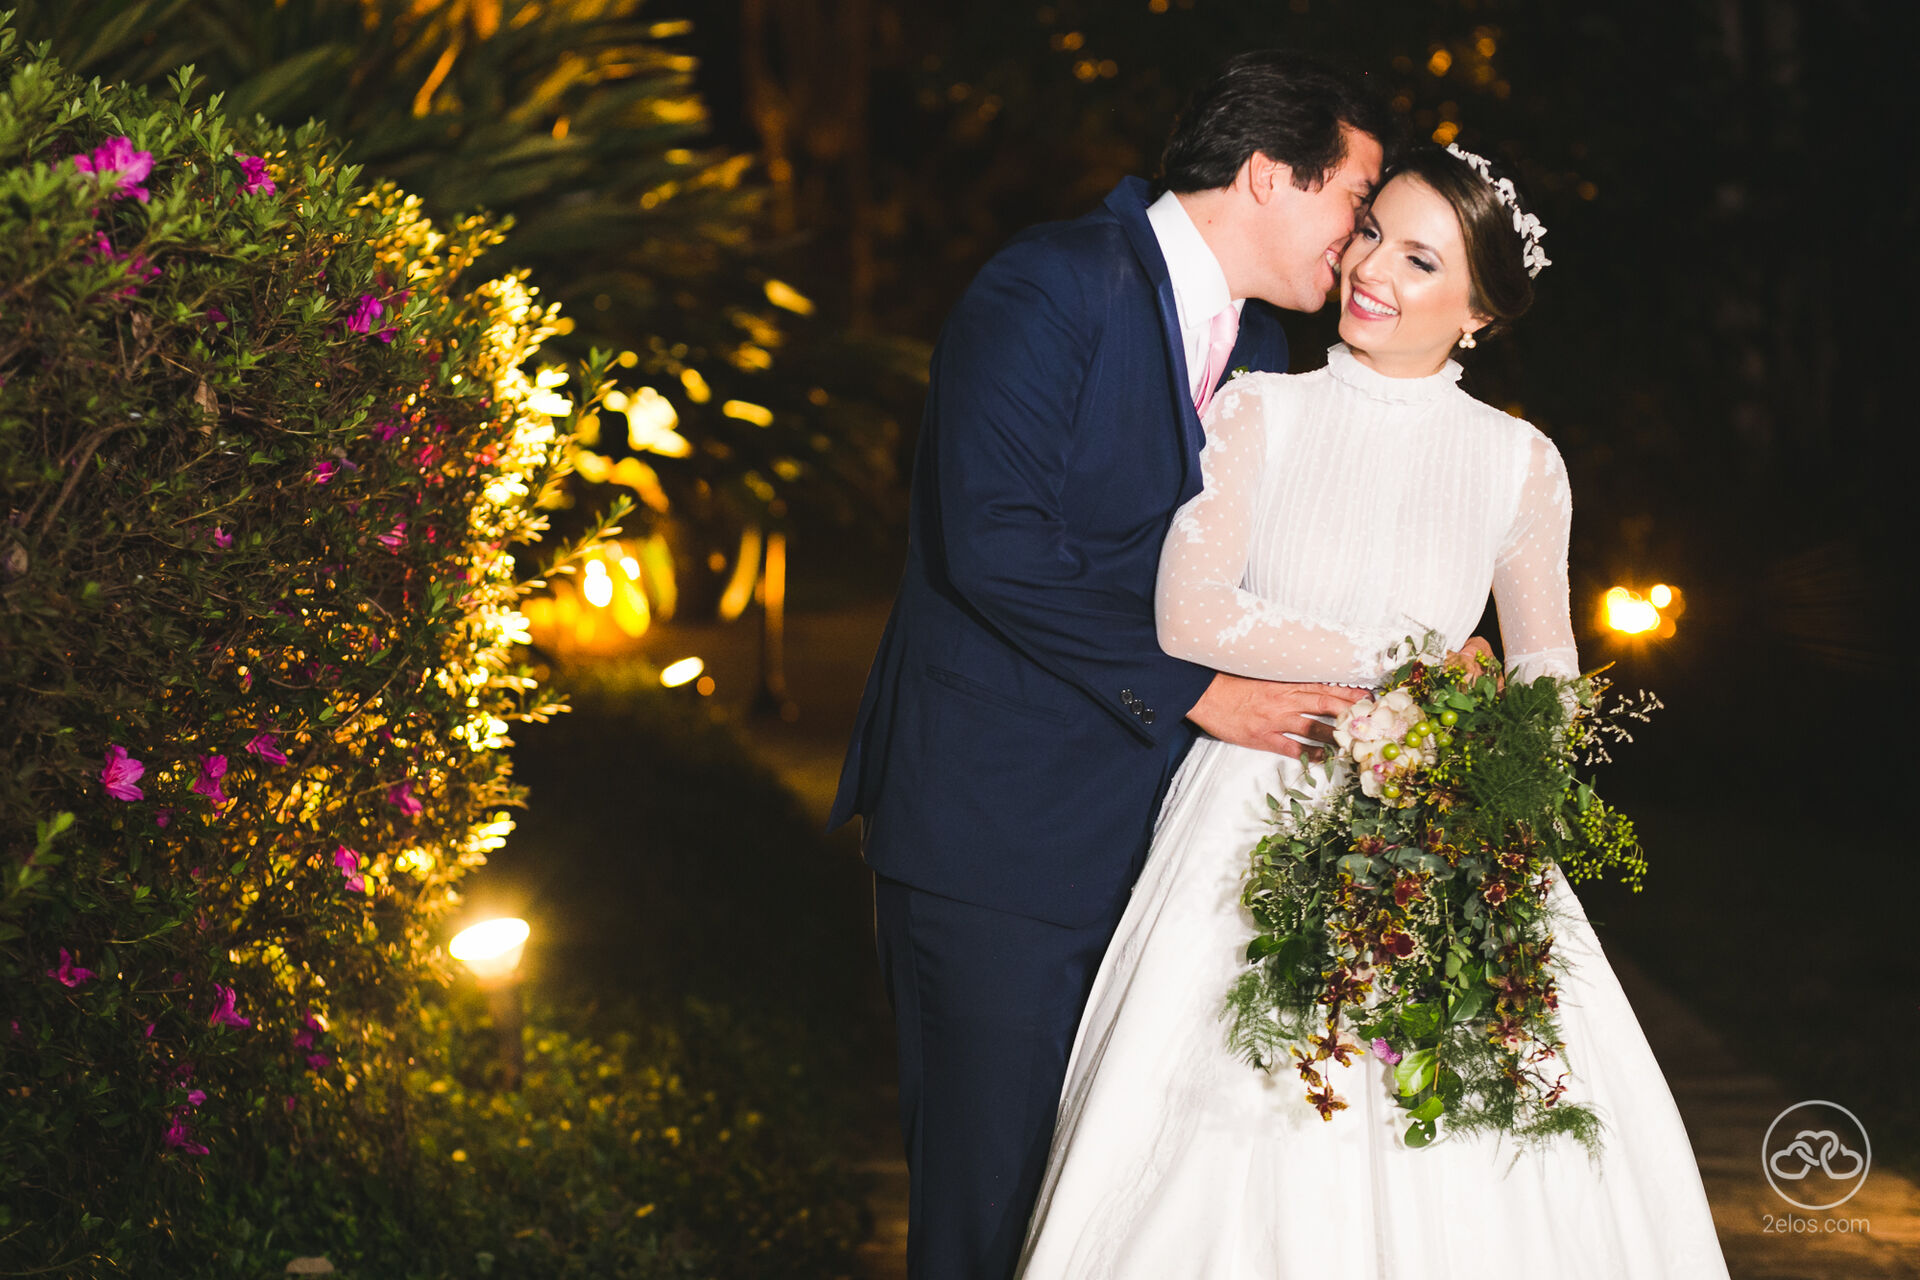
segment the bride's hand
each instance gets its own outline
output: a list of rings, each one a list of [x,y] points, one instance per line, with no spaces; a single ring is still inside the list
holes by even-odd
[[[1466,662],[1469,668],[1494,677],[1498,688],[1504,689],[1504,672],[1500,663],[1494,654],[1491,644],[1483,637],[1473,636],[1460,649],[1447,655],[1447,662],[1457,658]]]

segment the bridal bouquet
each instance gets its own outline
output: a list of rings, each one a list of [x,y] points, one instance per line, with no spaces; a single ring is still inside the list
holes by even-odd
[[[1468,658],[1442,658],[1408,641],[1382,692],[1354,704],[1334,726],[1338,751],[1314,776],[1322,783],[1317,800],[1290,790],[1285,804],[1269,796],[1276,830],[1257,845],[1242,899],[1259,927],[1227,1006],[1231,1046],[1260,1070],[1290,1061],[1323,1119],[1344,1108],[1327,1068],[1371,1051],[1391,1066],[1396,1103],[1408,1113],[1407,1145],[1426,1146],[1445,1125],[1460,1132],[1498,1130],[1530,1143],[1566,1134],[1597,1151],[1601,1121],[1590,1109],[1563,1099],[1567,1078],[1561,1064],[1549,888],[1556,868],[1572,882],[1614,873],[1637,892],[1646,866],[1631,821],[1602,801],[1576,771],[1601,759],[1660,703],[1650,695],[1608,703],[1609,683],[1595,675],[1502,682]]]

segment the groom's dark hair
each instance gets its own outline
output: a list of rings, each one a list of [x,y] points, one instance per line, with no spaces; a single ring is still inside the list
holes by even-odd
[[[1329,177],[1346,158],[1345,125],[1375,137],[1391,159],[1398,150],[1398,123],[1386,102],[1364,79],[1313,55],[1287,50],[1263,50],[1238,55],[1194,94],[1170,137],[1163,157],[1158,187],[1184,193],[1228,187],[1255,151],[1290,167],[1296,187],[1308,191]]]

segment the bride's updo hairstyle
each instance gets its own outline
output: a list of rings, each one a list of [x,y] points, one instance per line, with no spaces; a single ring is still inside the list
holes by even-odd
[[[1466,250],[1471,280],[1469,303],[1475,313],[1490,320],[1476,335],[1477,339],[1498,336],[1531,307],[1535,290],[1525,262],[1525,242],[1515,227],[1515,215],[1489,180],[1468,163],[1439,146],[1423,145],[1413,148],[1383,177],[1382,186],[1398,176],[1417,179],[1448,202],[1456,213]],[[1507,176],[1496,166],[1496,177]]]

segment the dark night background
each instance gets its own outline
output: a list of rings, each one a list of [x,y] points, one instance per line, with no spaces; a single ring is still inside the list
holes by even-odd
[[[1372,76],[1416,139],[1430,137],[1508,160],[1549,231],[1536,305],[1510,336],[1465,354],[1468,390],[1541,426],[1565,455],[1574,488],[1573,609],[1584,662],[1667,703],[1599,787],[1640,822],[1650,866],[1645,892],[1581,888],[1602,938],[1725,1040],[1741,1076],[1854,1107],[1872,1134],[1875,1163],[1920,1178],[1920,1008],[1907,644],[1915,470],[1899,460],[1916,422],[1920,216],[1914,167],[1920,29],[1912,3],[1813,0],[648,0],[632,23],[631,0],[99,0],[127,19],[112,30],[71,5],[24,0],[20,21],[86,74],[158,84],[180,62],[278,122],[325,117],[369,172],[419,193],[436,219],[481,206],[519,219],[505,251],[580,325],[553,349],[623,348],[622,386],[654,385],[678,413],[685,455],[600,440],[601,462],[645,460],[665,489],[629,522],[630,539],[657,533],[678,569],[680,611],[602,663],[536,638],[535,657],[576,700],[576,714],[516,732],[515,775],[533,790],[518,832],[471,884],[474,904],[508,906],[533,921],[532,982],[666,1023],[689,996],[805,1024],[814,1075],[841,1085],[869,1150],[889,1154],[890,1034],[871,959],[869,883],[848,833],[823,841],[816,820],[904,554],[905,492],[928,355],[945,315],[978,267],[1023,226],[1085,213],[1125,174],[1149,176],[1185,94],[1234,51],[1285,44],[1320,51]],[[764,528],[790,537],[788,720],[753,708],[759,610],[716,621],[728,557]],[[1686,604],[1669,638],[1621,637],[1600,620],[1603,591],[1676,585]],[[1296,370],[1316,367],[1336,332],[1332,315],[1285,317]],[[719,691],[662,690],[658,666],[702,653]],[[579,484],[560,531],[572,532],[615,486]],[[776,300],[778,281],[817,303],[812,313]],[[1744,1154],[1729,1178],[1768,1194]],[[750,426],[725,408],[745,400],[769,420]]]
[[[1415,138],[1452,125],[1462,145],[1511,160],[1550,231],[1536,308],[1511,337],[1469,358],[1469,389],[1545,428],[1567,457],[1575,490],[1574,606],[1588,665],[1615,658],[1622,686],[1657,689],[1669,707],[1611,774],[1612,792],[1643,818],[1653,873],[1641,899],[1597,888],[1583,892],[1612,937],[1796,1087],[1873,1098],[1884,1147],[1912,1168],[1920,1129],[1908,1070],[1919,1006],[1910,947],[1914,840],[1899,817],[1909,789],[1888,761],[1908,717],[1883,714],[1906,610],[1909,467],[1894,461],[1912,424],[1916,209],[1912,140],[1914,27],[1910,5],[1739,0],[1583,4],[1506,0],[1008,2],[742,0],[738,5],[682,3],[702,87],[723,140],[759,155],[775,190],[771,234],[792,237],[777,257],[851,327],[929,341],[972,272],[1022,225],[1084,212],[1124,173],[1150,174],[1183,93],[1229,51],[1283,43],[1315,48],[1369,72],[1395,100]],[[1607,585],[1680,584],[1688,605],[1671,640],[1622,640],[1598,626],[1595,605]],[[1297,369],[1315,366],[1334,335],[1331,316],[1288,318]],[[901,553],[892,542],[862,562],[884,583]],[[804,546],[796,541],[796,606],[807,598]]]

